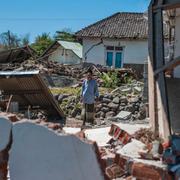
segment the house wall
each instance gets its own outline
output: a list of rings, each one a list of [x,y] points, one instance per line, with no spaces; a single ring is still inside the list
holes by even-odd
[[[124,47],[123,54],[123,64],[145,64],[143,63],[147,60],[148,52],[148,42],[144,40],[144,41],[133,40],[133,41],[112,40],[108,39],[103,39],[103,44],[101,44],[93,48],[87,55],[87,62],[90,62],[96,64],[106,65],[106,56],[105,51],[106,53],[105,46],[122,46]],[[96,44],[101,41],[99,40],[101,39],[96,39],[84,38],[83,41],[83,59],[85,59],[85,54],[88,50],[88,49],[92,47],[92,45]]]
[[[175,31],[175,57],[176,57],[180,56],[180,8],[178,8],[176,12],[177,14],[176,20]],[[176,69],[175,67],[174,73],[174,77],[179,78],[180,78],[180,67],[179,65]]]
[[[52,55],[49,56],[48,60],[52,61],[56,61],[62,64],[77,64],[81,62],[81,59],[77,56],[70,50],[66,50],[62,47],[61,46],[59,47],[54,51]]]

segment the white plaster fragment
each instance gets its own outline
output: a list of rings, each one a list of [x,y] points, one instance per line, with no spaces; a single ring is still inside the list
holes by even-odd
[[[96,155],[94,151],[94,146],[83,142],[79,139],[73,135],[65,135],[57,134],[50,130],[45,127],[28,122],[18,122],[13,127],[13,142],[12,147],[10,153],[9,165],[10,169],[10,176],[11,180],[75,180],[73,179],[82,180],[102,180],[104,179],[102,174],[100,168]]]

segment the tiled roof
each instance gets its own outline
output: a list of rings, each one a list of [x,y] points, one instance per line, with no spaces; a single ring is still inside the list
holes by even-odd
[[[78,37],[101,37],[110,38],[139,39],[146,39],[148,35],[148,21],[147,17],[144,16],[144,13],[132,13],[120,12],[122,13],[117,13],[113,15],[95,23],[89,26],[84,28],[76,33],[77,38]]]

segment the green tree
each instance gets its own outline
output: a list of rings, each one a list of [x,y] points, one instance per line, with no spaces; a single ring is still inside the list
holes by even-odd
[[[35,41],[32,45],[32,48],[39,54],[37,55],[42,55],[45,50],[54,42],[52,38],[50,37],[49,33],[42,33],[42,35],[38,35],[35,39]]]
[[[74,34],[71,30],[72,29],[66,28],[65,28],[61,31],[56,31],[55,36],[54,34],[54,39],[57,40],[71,41],[72,42],[76,41]]]

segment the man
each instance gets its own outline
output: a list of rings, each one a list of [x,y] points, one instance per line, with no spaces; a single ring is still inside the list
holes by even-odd
[[[94,122],[94,104],[97,99],[98,101],[99,94],[98,87],[97,83],[95,79],[93,79],[93,74],[91,70],[89,69],[87,73],[87,77],[84,81],[82,87],[81,95],[81,99],[83,104],[82,117],[83,121],[83,125],[85,125],[86,122],[90,122],[92,125]]]

